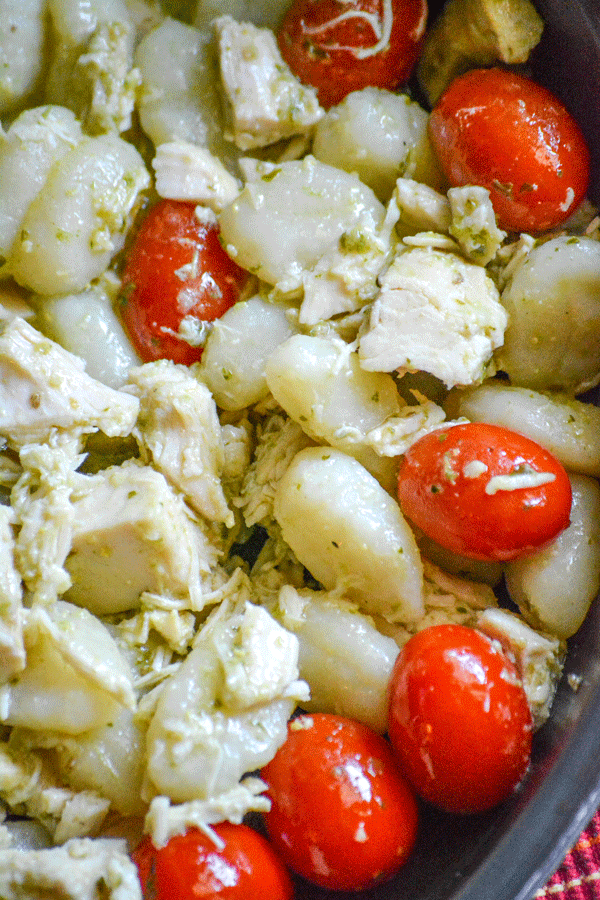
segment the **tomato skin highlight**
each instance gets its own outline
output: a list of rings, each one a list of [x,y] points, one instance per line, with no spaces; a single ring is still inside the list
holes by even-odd
[[[412,636],[402,649],[396,661],[390,683],[389,736],[401,769],[422,798],[447,811],[458,813],[482,812],[492,808],[510,796],[526,774],[531,755],[532,721],[528,703],[515,667],[505,654],[483,634],[463,625],[440,625],[427,628]]]
[[[165,847],[156,849],[147,836],[131,855],[137,865],[144,896],[156,900],[211,900],[216,897],[225,900],[292,900],[293,886],[289,874],[264,837],[248,826],[224,822],[213,828],[226,844],[221,851],[200,829],[190,828],[185,835],[173,836]]]
[[[165,358],[187,366],[201,358],[201,348],[193,346],[177,336],[182,319],[187,316],[208,322],[218,318],[238,300],[249,275],[228,257],[219,242],[217,225],[200,221],[195,214],[196,204],[181,201],[162,200],[152,207],[143,221],[131,247],[123,271],[120,295],[121,317],[136,350],[144,362]]]
[[[391,0],[392,21],[388,40],[380,50],[361,59],[363,49],[376,48],[379,38],[371,23],[378,20],[381,33],[386,34],[386,0],[354,0],[350,10],[344,0],[295,0],[285,15],[278,34],[279,47],[283,57],[297,77],[304,83],[317,89],[319,102],[326,108],[336,105],[349,93],[370,86],[394,90],[407,81],[416,63],[423,42],[428,9],[426,0]]]
[[[365,725],[333,714],[301,715],[290,723],[287,741],[260,774],[267,784],[273,808],[264,817],[269,837],[279,855],[291,869],[315,884],[334,890],[361,890],[389,878],[404,865],[415,842],[418,825],[418,807],[412,790],[399,772],[388,742]]]
[[[590,153],[579,126],[560,101],[546,89],[520,74],[496,68],[473,70],[455,79],[440,98],[430,116],[429,134],[444,173],[452,186],[475,184],[488,188],[500,227],[512,231],[542,232],[556,227],[567,219],[585,197],[590,182]]]
[[[554,456],[534,441],[500,426],[481,423],[466,423],[436,430],[424,436],[409,448],[400,467],[398,478],[398,497],[403,513],[429,537],[450,551],[472,558],[491,561],[506,561],[536,550],[553,540],[569,524],[572,498],[570,480],[564,468]],[[536,479],[537,472],[548,481],[529,487],[518,487],[519,474]],[[505,483],[493,482],[496,476],[509,476]]]

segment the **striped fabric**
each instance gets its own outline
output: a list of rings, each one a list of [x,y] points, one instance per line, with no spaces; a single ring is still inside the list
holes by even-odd
[[[537,892],[533,900],[600,900],[600,811],[598,811],[587,828],[567,855],[563,863],[549,880],[545,888]]]

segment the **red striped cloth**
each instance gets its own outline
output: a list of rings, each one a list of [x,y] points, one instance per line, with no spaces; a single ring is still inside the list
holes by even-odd
[[[600,810],[599,810],[566,857],[562,864],[549,880],[545,888],[536,893],[534,900],[599,900],[600,896]]]

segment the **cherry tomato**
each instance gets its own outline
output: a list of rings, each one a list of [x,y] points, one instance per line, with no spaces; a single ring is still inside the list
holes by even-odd
[[[400,467],[398,479],[398,498],[404,514],[429,537],[450,551],[472,558],[493,561],[505,561],[538,549],[552,540],[569,524],[572,497],[569,477],[560,462],[548,451],[532,440],[500,426],[481,423],[466,423],[433,431],[414,443],[408,450]]]
[[[164,848],[156,849],[147,836],[131,855],[137,865],[144,896],[154,900],[211,900],[216,897],[226,900],[291,900],[293,893],[291,878],[265,838],[248,826],[224,822],[213,828],[226,845],[220,850],[211,839],[198,829],[190,829],[186,834],[173,837]]]
[[[130,250],[123,272],[120,297],[122,319],[136,349],[144,362],[165,358],[188,365],[200,359],[202,348],[189,344],[180,334],[182,319],[211,321],[219,317],[240,298],[240,293],[249,275],[233,262],[220,245],[217,225],[202,221],[197,217],[195,204],[163,199],[152,207],[142,224]]]
[[[277,852],[289,867],[310,881],[327,888],[337,890],[360,890],[392,876],[405,862],[415,842],[418,822],[418,812],[413,792],[399,772],[388,742],[365,725],[331,714],[302,715],[290,723],[287,741],[262,772],[272,803],[271,811],[264,816],[268,833]]]
[[[522,75],[506,70],[494,68],[471,71],[453,81],[439,100],[430,117],[430,137],[447,179],[454,186],[476,183],[488,189],[500,226],[508,230],[538,232],[554,228],[567,219],[584,198],[589,184],[590,154],[580,128],[561,102],[547,90]]]
[[[395,89],[408,80],[417,60],[424,36],[428,10],[426,0],[310,0],[294,0],[283,21],[278,34],[279,47],[286,62],[301,81],[317,89],[319,101],[326,108],[338,103],[349,93],[370,86]]]
[[[465,813],[486,811],[509,797],[526,773],[531,753],[532,723],[529,706],[516,669],[498,645],[481,633],[461,625],[440,625],[427,628],[410,638],[397,657],[390,682],[389,736],[401,768],[420,796],[447,811]]]

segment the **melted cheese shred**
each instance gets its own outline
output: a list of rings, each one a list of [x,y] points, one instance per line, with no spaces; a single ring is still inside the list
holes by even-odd
[[[347,20],[356,19],[362,20],[371,27],[376,38],[376,43],[368,47],[357,47],[334,43],[323,45],[326,49],[338,51],[342,50],[350,52],[358,59],[364,59],[375,56],[389,48],[393,19],[392,0],[383,0],[382,9],[382,15],[367,12],[356,8],[356,0],[339,0],[346,6],[351,7],[339,15],[320,25],[311,27],[302,22],[303,33],[309,36],[317,35]]]

